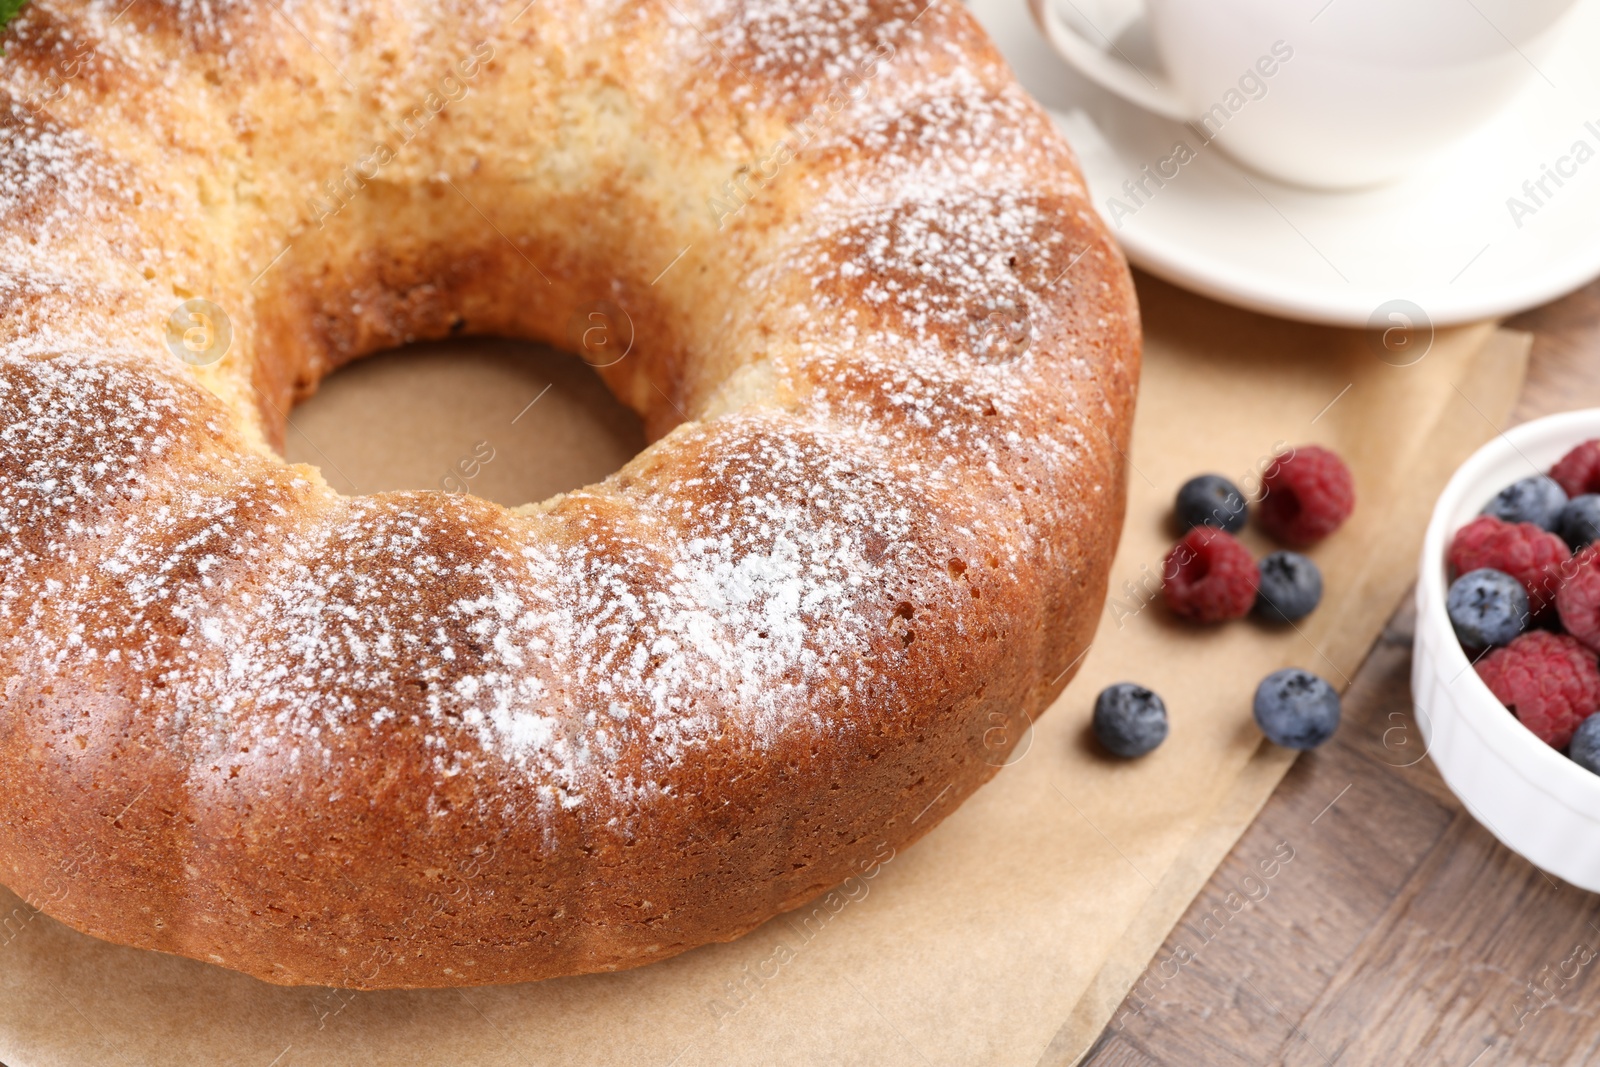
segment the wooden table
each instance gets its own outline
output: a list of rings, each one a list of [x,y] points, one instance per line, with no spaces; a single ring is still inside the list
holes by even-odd
[[[1085,1061],[1095,1067],[1423,1064],[1453,1067],[1600,1062],[1600,898],[1547,876],[1497,842],[1457,802],[1421,749],[1409,690],[1413,613],[1409,591],[1344,697],[1344,724],[1332,743],[1301,757],[1192,906]],[[1600,405],[1600,283],[1507,323],[1536,334],[1529,375],[1514,418],[1519,421],[1561,410]],[[1259,865],[1286,844],[1294,858],[1262,881]],[[1230,892],[1249,901],[1234,914],[1224,906]],[[1220,906],[1231,921],[1204,920]]]

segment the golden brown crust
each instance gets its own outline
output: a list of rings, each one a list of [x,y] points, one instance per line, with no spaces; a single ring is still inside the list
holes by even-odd
[[[36,0],[7,35],[0,110],[0,879],[65,922],[110,940],[206,959],[271,981],[375,988],[508,982],[633,966],[746,931],[922,835],[995,771],[1021,731],[993,729],[1048,707],[1091,636],[1119,528],[1140,334],[1128,270],[1088,204],[1068,150],[959,5],[855,0],[679,0],[634,4],[368,0],[316,5],[176,1]],[[338,364],[407,339],[495,333],[572,344],[571,323],[600,305],[629,317],[636,348],[601,374],[644,418],[656,442],[608,481],[525,510],[427,492],[345,499],[272,453],[289,407]],[[226,309],[235,344],[218,364],[191,368],[167,351],[163,323],[179,301],[196,295]]]

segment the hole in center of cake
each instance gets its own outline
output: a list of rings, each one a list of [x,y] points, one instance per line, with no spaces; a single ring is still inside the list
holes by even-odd
[[[365,357],[334,372],[321,382],[317,393],[293,409],[285,440],[286,459],[319,467],[330,486],[347,496],[397,490],[429,490],[469,494],[509,506],[530,503],[598,481],[625,465],[647,443],[639,417],[615,399],[591,367],[573,355],[532,343],[492,339],[417,344]]]

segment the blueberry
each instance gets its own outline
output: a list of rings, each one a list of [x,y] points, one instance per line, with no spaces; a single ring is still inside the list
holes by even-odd
[[[1248,516],[1248,506],[1236,486],[1226,478],[1212,474],[1205,474],[1190,479],[1180,489],[1177,495],[1175,509],[1180,527],[1185,531],[1198,526],[1210,526],[1235,534],[1245,526]]]
[[[1258,685],[1253,704],[1254,716],[1263,733],[1272,742],[1283,747],[1302,750],[1315,748],[1329,739],[1338,727],[1341,708],[1339,695],[1327,681],[1302,669],[1288,668],[1269,675]]]
[[[1485,506],[1483,514],[1491,515],[1511,523],[1530,522],[1547,530],[1554,531],[1562,509],[1568,499],[1558,483],[1546,475],[1535,475],[1519,480],[1506,487]]]
[[[1146,754],[1160,745],[1168,735],[1168,722],[1165,704],[1157,694],[1136,684],[1124,682],[1112,685],[1101,691],[1096,700],[1093,715],[1093,730],[1100,743],[1115,755],[1131,758]]]
[[[1280,551],[1269,554],[1261,561],[1258,590],[1254,610],[1258,616],[1274,622],[1289,622],[1306,616],[1319,605],[1323,589],[1322,577],[1316,564],[1304,555],[1289,551]]]
[[[1570,499],[1559,513],[1556,530],[1574,552],[1585,547],[1600,537],[1600,494],[1583,494]]]
[[[1591,714],[1580,724],[1571,741],[1568,752],[1571,759],[1579,765],[1593,773],[1600,774],[1600,714]]]
[[[1447,611],[1457,636],[1463,645],[1472,648],[1486,648],[1506,644],[1520,634],[1527,625],[1530,611],[1529,599],[1523,585],[1509,574],[1489,568],[1481,568],[1462,575],[1450,586],[1447,596]]]

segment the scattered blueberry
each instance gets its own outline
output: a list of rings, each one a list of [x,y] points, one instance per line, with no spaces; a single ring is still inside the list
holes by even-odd
[[[1279,551],[1270,554],[1261,561],[1259,583],[1254,610],[1257,615],[1275,622],[1289,622],[1306,616],[1319,605],[1324,585],[1320,571],[1312,560],[1301,554],[1289,551]]]
[[[1570,743],[1568,754],[1573,761],[1595,774],[1600,774],[1600,714],[1591,714],[1579,725]]]
[[[1198,526],[1210,526],[1235,534],[1247,524],[1248,507],[1242,495],[1234,484],[1226,478],[1213,474],[1203,474],[1190,479],[1179,490],[1176,501],[1176,512],[1180,527],[1186,531]]]
[[[1112,685],[1101,691],[1096,700],[1093,713],[1093,730],[1100,743],[1115,755],[1131,758],[1146,754],[1160,745],[1168,735],[1168,722],[1165,704],[1157,694],[1136,684],[1124,682]]]
[[[1570,498],[1559,514],[1556,531],[1575,553],[1600,537],[1600,494],[1584,494]]]
[[[1482,512],[1511,523],[1530,522],[1544,529],[1554,531],[1567,497],[1559,484],[1546,475],[1534,475],[1522,479],[1506,487],[1485,506]]]
[[[1327,681],[1300,668],[1287,668],[1269,675],[1258,685],[1253,704],[1254,716],[1263,733],[1273,743],[1287,748],[1306,750],[1319,746],[1333,735],[1339,724],[1341,708],[1339,695]]]
[[[1506,573],[1490,568],[1480,568],[1463,575],[1452,582],[1447,595],[1447,612],[1458,638],[1465,647],[1487,648],[1506,644],[1519,635],[1527,625],[1530,611],[1529,597],[1521,583]]]

